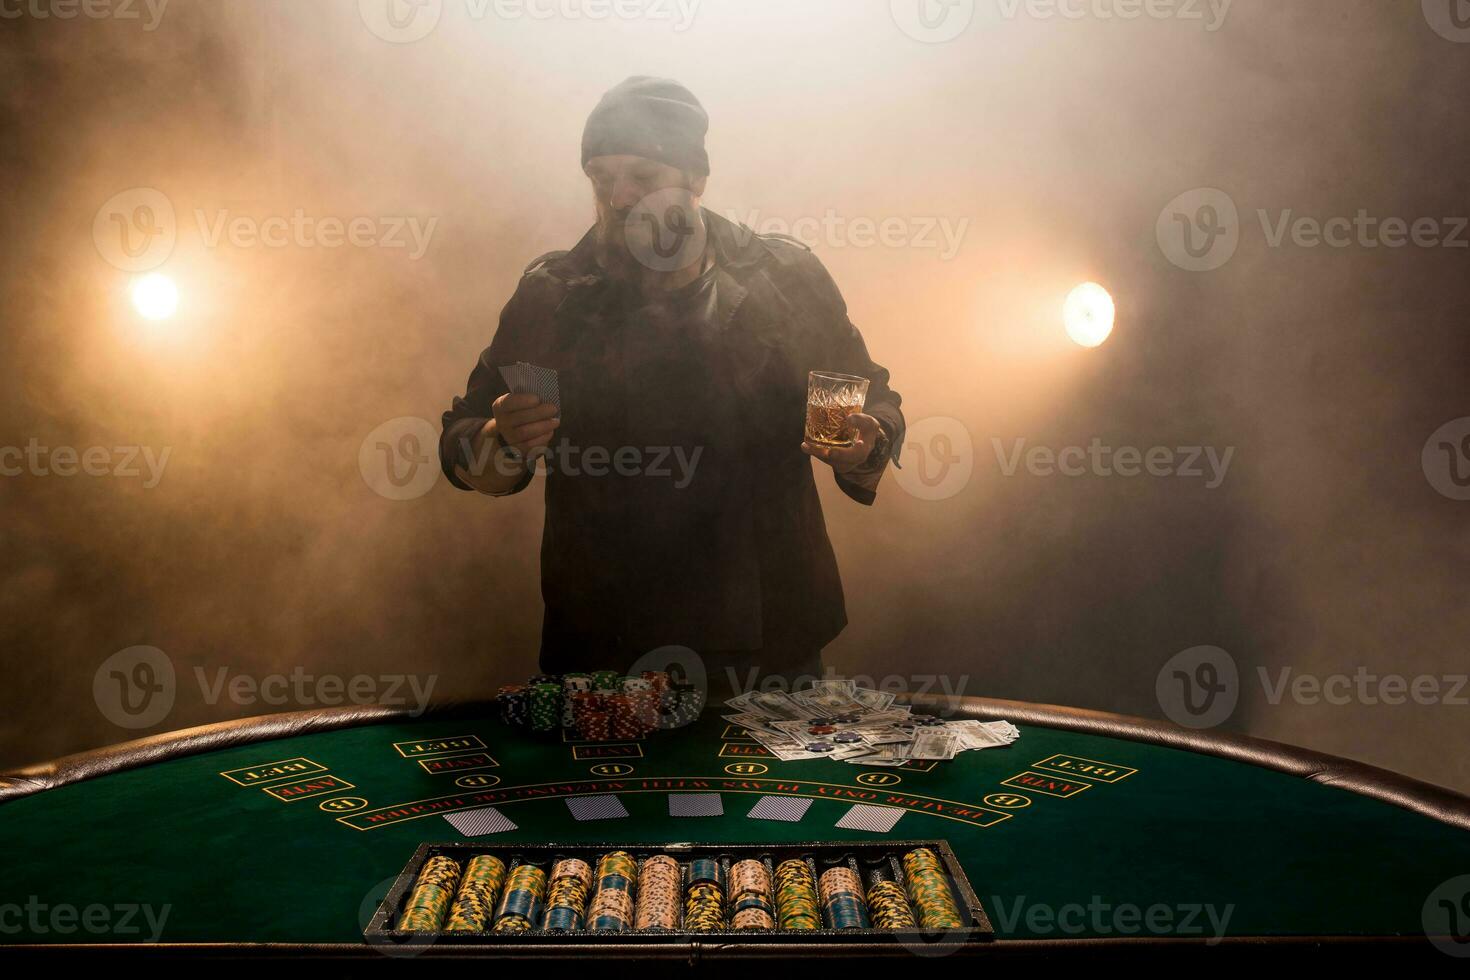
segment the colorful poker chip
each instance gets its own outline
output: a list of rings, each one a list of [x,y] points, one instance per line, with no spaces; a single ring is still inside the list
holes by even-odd
[[[926,930],[958,929],[963,927],[963,921],[948,884],[946,875],[937,857],[932,850],[920,847],[906,853],[902,860],[907,880],[908,893],[918,914],[919,925]]]
[[[825,870],[818,880],[819,892],[829,925],[835,929],[866,929],[871,927],[867,906],[862,896],[861,882],[856,872],[843,864]]]
[[[398,922],[398,930],[420,932],[438,931],[449,912],[460,879],[461,869],[458,862],[445,856],[434,856],[425,861]]]
[[[545,895],[547,874],[541,868],[528,864],[520,864],[510,871],[492,929],[498,933],[528,931],[540,923],[541,905]]]
[[[763,862],[753,859],[737,861],[730,869],[730,898],[728,904],[729,924],[731,928],[739,930],[772,930],[775,925],[770,873]]]
[[[639,871],[639,887],[635,913],[634,928],[639,931],[672,931],[679,927],[680,868],[676,860],[665,855],[658,855],[645,860]]]
[[[684,930],[695,932],[708,932],[721,930],[725,924],[725,910],[723,893],[718,884],[710,882],[704,882],[690,885],[685,894]]]
[[[859,743],[863,741],[861,736],[853,732],[838,732],[832,736],[831,741],[838,744],[850,744]]]
[[[638,882],[638,866],[634,858],[625,851],[613,851],[599,858],[596,875],[596,894],[587,915],[589,926],[594,931],[622,932],[633,928],[635,916],[634,896]]]
[[[809,743],[804,746],[805,751],[817,753],[822,753],[834,751],[835,746],[828,742],[818,741]]]
[[[828,735],[836,732],[836,728],[830,725],[813,725],[808,728],[808,733],[812,735]]]
[[[483,932],[491,924],[495,904],[506,877],[506,865],[494,855],[476,855],[465,866],[463,876],[444,928],[448,932]]]
[[[880,929],[892,930],[901,929],[913,929],[918,926],[907,896],[902,887],[892,881],[880,881],[873,884],[867,895],[867,903],[871,912],[873,927]]]
[[[602,854],[594,866],[580,857],[560,857],[548,866],[522,862],[507,870],[506,862],[491,854],[476,854],[461,862],[440,853],[425,860],[396,919],[397,929],[407,932],[495,933],[648,932],[737,932],[834,930],[940,930],[964,928],[966,921],[957,904],[949,873],[933,849],[917,847],[899,855],[902,871],[894,881],[890,871],[875,867],[870,880],[850,858],[815,875],[810,858],[789,858],[772,867],[764,858],[725,859],[713,856],[694,857],[684,864],[668,854],[654,854],[640,860],[623,850]]]
[[[573,857],[556,862],[553,868],[542,928],[552,931],[580,930],[583,926],[587,898],[593,883],[593,870],[586,862]]]
[[[777,921],[781,929],[812,930],[821,928],[821,918],[815,880],[807,863],[799,859],[789,859],[778,865],[775,875]]]

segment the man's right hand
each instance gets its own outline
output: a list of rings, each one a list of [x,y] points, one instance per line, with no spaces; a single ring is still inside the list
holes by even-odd
[[[536,395],[525,393],[507,393],[496,399],[492,406],[493,421],[486,424],[485,439],[497,435],[502,444],[516,451],[523,460],[534,450],[548,445],[560,423],[559,406],[543,402]]]
[[[523,478],[534,451],[548,445],[560,423],[559,406],[543,403],[536,395],[508,393],[497,398],[492,406],[492,416],[475,436],[471,450],[473,460],[489,460],[489,466],[475,466],[476,472],[468,472],[462,467],[456,468],[456,474],[468,485],[483,493],[501,495],[511,492]],[[487,453],[487,447],[493,447],[493,452]]]

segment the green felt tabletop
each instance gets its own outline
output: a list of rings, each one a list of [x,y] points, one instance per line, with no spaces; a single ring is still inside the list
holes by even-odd
[[[173,760],[65,786],[0,805],[0,942],[356,942],[377,900],[421,842],[464,840],[442,813],[496,804],[520,829],[479,840],[490,853],[524,842],[773,842],[875,838],[875,834],[833,826],[855,802],[899,806],[906,811],[888,837],[948,839],[1002,939],[1140,935],[1408,935],[1420,932],[1425,899],[1445,877],[1470,869],[1470,835],[1383,802],[1258,767],[1158,746],[1026,725],[1013,746],[973,752],[929,769],[869,769],[823,760],[787,763],[761,756],[716,716],[688,728],[656,734],[633,748],[607,750],[532,739],[493,720],[436,720],[366,726],[268,741]],[[568,795],[617,793],[630,817],[578,823],[568,813]],[[808,796],[815,800],[799,823],[747,818],[761,794]],[[723,817],[670,818],[669,792],[721,793]]]

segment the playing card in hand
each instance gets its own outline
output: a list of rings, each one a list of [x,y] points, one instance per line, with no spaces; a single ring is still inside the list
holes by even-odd
[[[560,406],[560,399],[558,373],[553,369],[542,367],[521,360],[512,365],[498,368],[509,390],[515,394],[527,393],[535,395],[544,403]]]

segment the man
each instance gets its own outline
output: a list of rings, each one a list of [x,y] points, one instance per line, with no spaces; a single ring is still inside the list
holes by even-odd
[[[821,671],[820,650],[847,624],[841,586],[808,457],[830,467],[846,495],[870,505],[883,470],[902,442],[903,418],[886,370],[872,362],[837,288],[817,258],[796,241],[760,236],[699,207],[710,169],[704,143],[709,118],[693,94],[671,79],[629,77],[602,98],[585,125],[581,156],[596,202],[596,224],[570,252],[551,253],[533,262],[501,315],[499,329],[471,373],[466,392],[443,417],[441,463],[452,485],[492,495],[514,494],[529,485],[536,457],[546,464],[546,515],[541,552],[544,617],[540,667],[547,672],[627,667],[643,654],[666,645],[685,645],[703,656],[707,669],[745,672],[755,668],[789,677]],[[853,445],[831,449],[803,441],[807,379],[810,370],[841,372],[870,379],[865,411],[849,417]],[[556,370],[561,405],[510,391],[498,368],[521,361]]]

